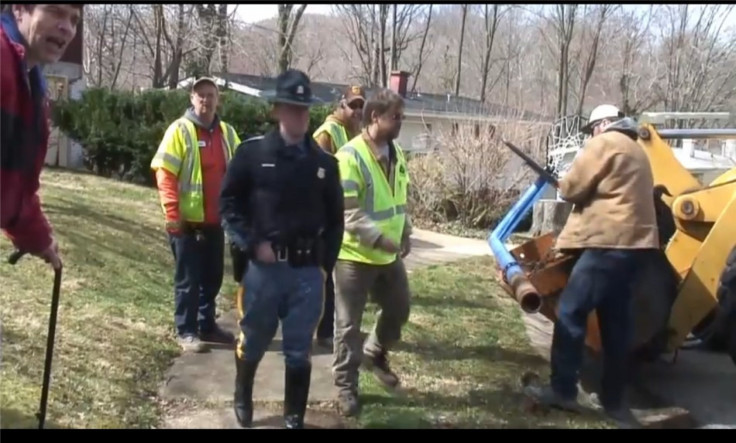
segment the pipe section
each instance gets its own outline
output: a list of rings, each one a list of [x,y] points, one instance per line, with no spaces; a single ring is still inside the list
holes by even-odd
[[[501,268],[504,281],[511,287],[514,297],[520,305],[523,311],[527,313],[537,313],[541,309],[542,301],[537,291],[529,281],[524,272],[506,247],[505,243],[526,214],[532,209],[534,205],[542,196],[547,184],[546,178],[540,176],[524,193],[489,235],[488,240],[489,245],[497,262]]]

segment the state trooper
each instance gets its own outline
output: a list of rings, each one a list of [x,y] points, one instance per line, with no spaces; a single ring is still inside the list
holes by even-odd
[[[343,196],[337,163],[334,157],[322,151],[307,131],[309,126],[309,107],[317,101],[312,97],[310,80],[302,71],[288,69],[277,78],[276,90],[270,99],[278,126],[264,136],[250,139],[241,144],[229,166],[221,191],[220,210],[224,226],[231,240],[249,259],[241,285],[244,289],[238,303],[240,314],[240,333],[235,354],[237,372],[234,397],[234,411],[241,426],[251,427],[253,411],[252,390],[257,368],[273,338],[281,320],[285,363],[284,417],[286,428],[295,429],[303,427],[311,379],[311,356],[312,338],[322,315],[324,295],[325,270],[334,268],[344,231]]]

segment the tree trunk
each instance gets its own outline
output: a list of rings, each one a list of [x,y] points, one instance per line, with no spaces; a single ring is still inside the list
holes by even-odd
[[[533,211],[533,219],[532,226],[529,233],[533,236],[537,236],[552,232],[556,235],[561,231],[565,224],[572,208],[572,204],[567,202],[548,199],[542,199],[535,204]]]
[[[454,92],[455,96],[459,96],[460,92],[461,82],[462,60],[463,49],[465,32],[466,18],[469,5],[464,3],[461,7],[462,7],[462,16],[461,23],[460,36],[458,48],[458,55],[456,72]]]

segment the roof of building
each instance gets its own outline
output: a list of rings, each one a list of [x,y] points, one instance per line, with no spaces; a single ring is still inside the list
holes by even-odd
[[[478,100],[465,97],[457,97],[450,94],[444,95],[438,94],[419,93],[408,95],[405,102],[407,113],[417,115],[435,115],[441,117],[452,117],[460,119],[473,117],[485,119],[490,117],[503,118],[511,118],[518,121],[537,121],[550,122],[554,119],[539,114],[515,109],[511,107],[490,103],[483,103]],[[259,92],[273,90],[276,84],[276,78],[244,74],[224,73],[213,73],[212,77],[218,77],[229,83],[245,86],[246,90],[240,91],[248,94],[259,96]],[[312,86],[312,91],[315,96],[325,103],[334,103],[338,101],[341,95],[348,85],[344,84],[313,81]],[[365,92],[369,97],[377,88],[366,88]]]

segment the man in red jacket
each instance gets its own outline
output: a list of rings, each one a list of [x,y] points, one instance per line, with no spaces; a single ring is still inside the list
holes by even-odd
[[[38,195],[39,179],[47,152],[49,131],[47,89],[41,65],[58,61],[76,34],[82,6],[78,4],[14,4],[4,6],[1,18],[0,41],[0,127],[0,228],[19,250],[41,257],[56,269],[61,267],[57,244],[53,236],[51,227],[42,210]]]

